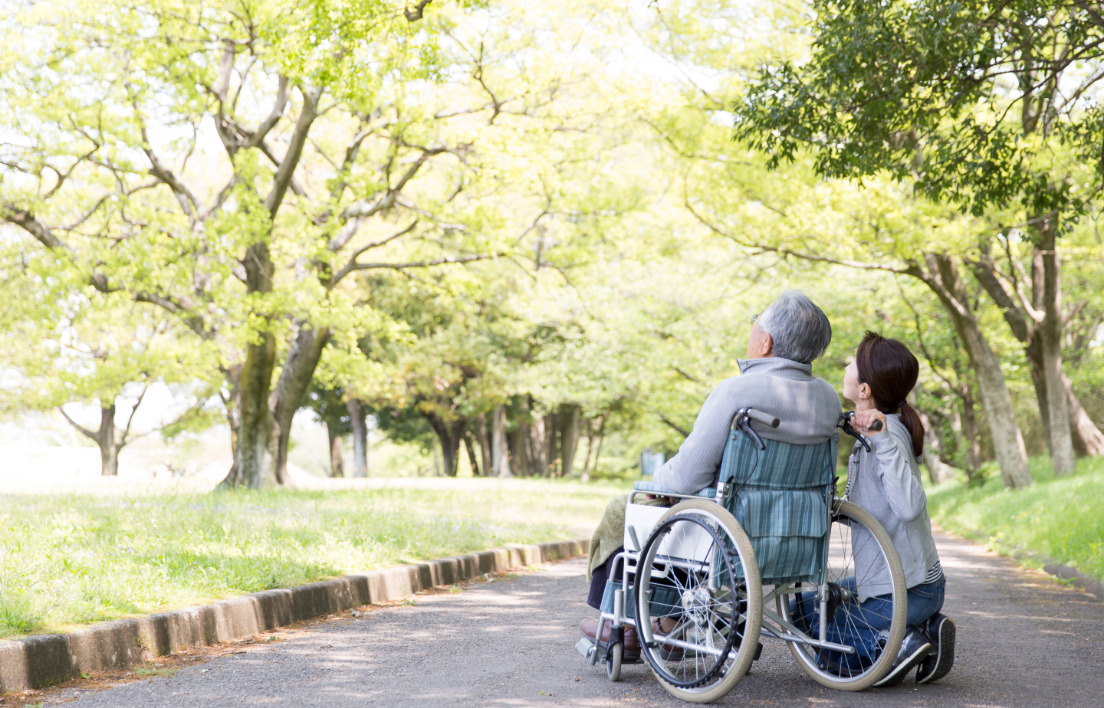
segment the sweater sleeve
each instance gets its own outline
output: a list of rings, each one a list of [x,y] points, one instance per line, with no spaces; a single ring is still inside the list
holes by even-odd
[[[677,493],[693,493],[715,482],[727,438],[731,417],[726,395],[719,386],[706,399],[695,421],[693,429],[680,447],[677,453],[654,473],[654,481],[659,485]]]
[[[879,470],[887,499],[894,512],[905,521],[911,521],[919,517],[926,509],[926,496],[920,480],[918,470],[912,460],[910,445],[893,426],[882,435],[872,436],[871,440],[879,465]]]

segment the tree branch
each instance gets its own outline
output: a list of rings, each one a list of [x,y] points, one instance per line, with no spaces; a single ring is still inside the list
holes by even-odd
[[[314,85],[300,89],[303,99],[303,105],[284,158],[277,170],[272,189],[265,200],[265,206],[271,216],[275,217],[292,180],[313,122],[317,114],[317,105],[323,89]]]
[[[413,7],[407,6],[404,10],[404,16],[409,22],[413,22],[422,19],[425,7],[429,5],[433,0],[419,0],[417,4]]]
[[[54,235],[51,229],[38,220],[29,210],[18,208],[8,202],[0,203],[0,217],[6,221],[25,230],[46,247],[52,250],[59,250],[71,252],[70,247]]]
[[[357,271],[376,269],[386,269],[401,270],[413,268],[423,268],[449,264],[460,264],[498,258],[504,256],[504,252],[458,257],[445,257],[428,261],[420,261],[401,263],[357,263],[353,269]]]
[[[697,220],[714,233],[730,240],[744,247],[765,253],[775,253],[808,261],[839,265],[862,270],[875,270],[905,275],[916,276],[916,268],[912,264],[901,269],[876,263],[871,263],[801,252],[782,247],[753,243],[725,231],[700,215],[690,202],[686,199],[685,206]]]
[[[85,428],[73,420],[65,411],[63,406],[58,406],[58,410],[71,426],[87,437],[99,443],[99,434],[91,431]]]
[[[383,246],[413,231],[419,222],[416,218],[410,225],[387,237],[380,241],[371,243],[357,250],[350,258],[346,264],[332,279],[331,285],[335,285],[350,273],[358,269],[357,259],[361,255],[369,250]]]
[[[278,86],[277,95],[270,113],[262,122],[249,138],[243,147],[247,148],[260,146],[268,134],[280,119],[286,107],[288,98],[288,88],[289,82],[287,76],[280,74],[278,80]]]
[[[127,440],[132,423],[137,411],[150,387],[147,382],[134,405],[128,417],[126,425],[120,438],[117,444],[117,449],[120,450],[127,444]]]

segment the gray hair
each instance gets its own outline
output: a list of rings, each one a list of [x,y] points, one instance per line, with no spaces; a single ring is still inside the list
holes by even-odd
[[[761,331],[771,335],[773,355],[806,364],[810,364],[825,351],[831,340],[832,332],[830,322],[822,310],[800,291],[787,290],[764,310],[757,321]]]

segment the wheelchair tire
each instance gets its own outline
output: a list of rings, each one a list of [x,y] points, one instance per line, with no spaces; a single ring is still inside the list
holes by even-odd
[[[608,649],[606,659],[607,676],[610,681],[615,682],[620,680],[621,669],[622,665],[624,648],[621,642],[613,643]]]
[[[837,499],[834,504],[828,549],[828,566],[825,581],[834,582],[856,574],[855,555],[852,543],[852,534],[857,527],[864,529],[859,542],[875,543],[878,548],[876,566],[865,570],[871,573],[884,573],[891,577],[893,614],[887,636],[872,663],[862,662],[863,666],[857,669],[826,665],[820,651],[810,645],[787,641],[791,652],[808,675],[823,686],[840,690],[857,691],[870,687],[888,672],[894,661],[906,631],[907,615],[907,588],[900,559],[888,534],[872,514],[853,503]],[[791,622],[790,594],[778,596],[776,604],[780,616]],[[814,634],[817,628],[811,628],[810,635]],[[809,585],[803,590],[816,589]]]
[[[636,590],[637,630],[641,638],[642,654],[665,689],[680,700],[697,703],[713,702],[726,695],[749,669],[758,648],[762,608],[762,592],[757,562],[750,540],[731,513],[714,501],[688,498],[668,511],[659,521],[643,547],[638,566]],[[676,625],[667,636],[654,631],[652,619],[676,617]],[[676,543],[683,549],[692,546],[693,558],[665,553]],[[678,641],[679,645],[663,643],[668,636]]]

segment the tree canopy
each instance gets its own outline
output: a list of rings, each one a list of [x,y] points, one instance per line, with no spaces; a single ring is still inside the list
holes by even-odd
[[[0,272],[8,298],[2,367],[18,381],[4,390],[8,411],[83,402],[101,407],[150,380],[202,387],[222,401],[233,453],[228,487],[286,482],[292,416],[310,401],[331,425],[331,438],[351,433],[361,460],[369,412],[395,437],[434,442],[446,474],[456,474],[464,451],[478,474],[589,475],[606,439],[625,450],[677,447],[710,388],[739,369],[750,317],[787,286],[803,288],[829,312],[837,336],[815,371],[838,385],[850,350],[868,327],[906,340],[926,366],[917,396],[932,423],[930,468],[957,467],[974,476],[994,456],[1009,487],[1028,484],[1027,460],[1041,429],[1057,471],[1069,470],[1074,454],[1104,454],[1104,402],[1096,392],[1101,344],[1099,201],[1099,16],[1084,3],[781,2],[439,2],[238,0],[222,4],[111,0],[102,4],[24,2],[0,23],[7,32],[0,61]]]

